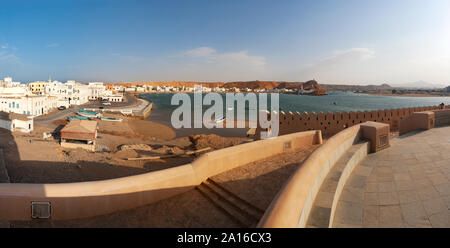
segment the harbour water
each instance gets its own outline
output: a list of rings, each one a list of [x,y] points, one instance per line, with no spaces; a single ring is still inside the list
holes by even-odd
[[[405,97],[383,96],[377,96],[347,92],[334,91],[324,96],[313,96],[286,94],[279,94],[279,101],[280,111],[289,112],[287,111],[298,112],[337,112],[364,111],[414,107],[438,105],[441,103],[450,104],[450,97]],[[172,127],[171,122],[171,114],[179,105],[171,105],[171,99],[174,93],[154,93],[140,95],[140,97],[153,101],[153,110],[148,120],[157,122]],[[189,130],[190,133],[214,133],[226,136],[242,136],[246,129],[238,130],[212,129],[208,130],[204,128],[196,130]],[[178,136],[186,131],[176,130]],[[205,111],[210,106],[203,106],[202,110]],[[225,104],[225,94],[221,94]],[[193,94],[188,95],[193,99]],[[224,107],[224,113],[227,111]],[[248,106],[245,107],[248,111]]]

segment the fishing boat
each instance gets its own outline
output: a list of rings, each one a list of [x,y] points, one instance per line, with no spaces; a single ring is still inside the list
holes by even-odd
[[[81,116],[70,116],[72,117],[68,117],[68,119],[69,121],[74,120],[90,120],[90,119],[89,117]]]
[[[101,114],[94,112],[92,112],[84,110],[79,110],[77,113],[78,115],[91,118],[97,118],[101,117]]]
[[[226,120],[226,118],[224,117],[223,117],[210,121],[213,123],[220,123]]]
[[[107,117],[102,117],[99,119],[106,121],[113,121],[120,122],[124,119],[119,118]]]

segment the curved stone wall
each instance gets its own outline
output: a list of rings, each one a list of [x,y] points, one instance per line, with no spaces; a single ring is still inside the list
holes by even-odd
[[[324,144],[313,152],[307,160],[303,164],[293,175],[274,199],[262,218],[257,227],[305,227],[314,200],[322,183],[330,170],[335,163],[347,149],[359,140],[361,135],[361,125],[356,125],[338,133],[332,137]]]
[[[225,171],[293,149],[322,143],[321,131],[309,131],[277,137],[270,139],[257,141],[227,148],[211,152],[203,155],[192,163],[159,171],[115,179],[89,182],[54,184],[0,184],[0,221],[31,220],[31,202],[48,202],[51,206],[51,220],[58,220],[83,218],[106,214],[129,209],[152,203],[191,190],[207,178],[221,173]]]

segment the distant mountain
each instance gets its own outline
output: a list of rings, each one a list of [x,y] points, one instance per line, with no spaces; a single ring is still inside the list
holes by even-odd
[[[335,91],[380,91],[391,90],[394,88],[387,84],[375,85],[348,85],[328,84],[322,84],[322,85],[326,90]]]
[[[304,90],[316,89],[320,89],[321,87],[316,80],[312,80],[305,82],[291,82],[269,81],[261,81],[255,80],[257,81],[234,82],[229,82],[224,84],[225,89],[226,88],[238,88],[243,89],[247,88],[252,89],[264,89],[268,90],[277,89],[300,89],[303,87]]]
[[[430,89],[437,88],[441,89],[447,86],[448,85],[443,84],[431,83],[429,83],[425,81],[419,81],[415,82],[398,84],[391,84],[392,87],[403,88],[413,88]]]

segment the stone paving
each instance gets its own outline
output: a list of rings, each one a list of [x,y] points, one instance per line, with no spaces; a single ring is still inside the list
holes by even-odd
[[[442,127],[424,131],[410,133],[391,140],[391,147],[377,153],[370,154],[357,166],[346,184],[337,206],[333,227],[432,227],[436,228],[445,227],[450,227],[450,127]]]

